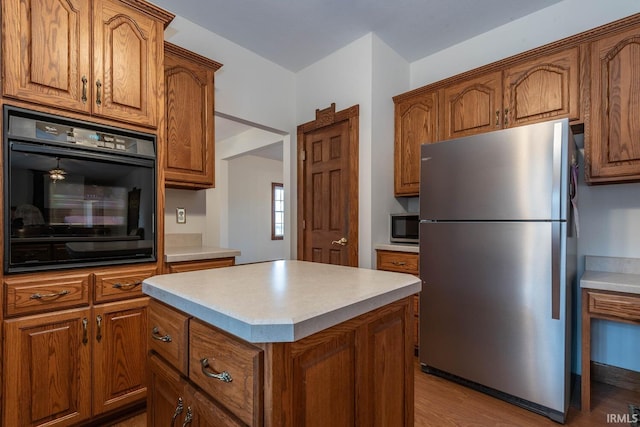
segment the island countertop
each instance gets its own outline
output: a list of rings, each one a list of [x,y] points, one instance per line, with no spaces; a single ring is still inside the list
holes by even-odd
[[[421,291],[421,281],[413,275],[361,268],[347,267],[292,260],[282,260],[222,268],[154,276],[143,281],[143,293],[249,342],[259,343],[276,342],[293,342],[360,315]]]

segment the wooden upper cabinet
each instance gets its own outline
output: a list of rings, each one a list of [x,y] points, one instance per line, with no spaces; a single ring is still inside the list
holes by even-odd
[[[448,86],[443,89],[444,105],[443,123],[444,133],[444,139],[450,139],[500,129],[502,125],[502,73],[498,71],[481,76],[473,78],[460,83]]]
[[[165,185],[170,187],[187,188],[207,188],[214,187],[215,138],[214,125],[214,72],[223,65],[169,43],[165,43],[165,54],[164,71],[166,98],[165,177]]]
[[[414,97],[396,101],[395,108],[395,158],[394,188],[396,196],[414,196],[419,194],[420,168],[420,144],[438,141],[440,139],[439,126],[440,122],[439,115],[439,95],[437,91],[419,94]]]
[[[581,119],[580,108],[580,96],[579,47],[574,47],[557,53],[547,55],[517,64],[504,70],[503,128],[510,127],[559,118],[567,117],[571,120],[577,120]]]
[[[29,102],[44,103],[52,106],[90,113],[90,103],[82,96],[86,93],[91,75],[90,39],[91,17],[90,3],[85,0],[2,0],[2,12],[3,92],[4,96],[19,98]]]
[[[598,40],[591,44],[591,128],[590,139],[585,137],[585,158],[586,180],[592,183],[640,180],[640,28],[636,27]]]
[[[161,81],[163,30],[174,16],[150,4],[139,0],[7,0],[2,2],[3,95],[56,108],[60,108],[149,127],[157,127]]]
[[[163,63],[162,56],[164,26],[155,19],[133,9],[117,1],[105,0],[93,0],[93,24],[93,73],[92,90],[96,92],[93,101],[94,113],[104,117],[154,127],[158,124],[158,104],[160,96],[160,81]]]

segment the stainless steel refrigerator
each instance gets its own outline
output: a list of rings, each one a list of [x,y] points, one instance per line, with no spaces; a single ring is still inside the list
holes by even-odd
[[[455,380],[547,416],[558,422],[564,422],[570,399],[571,291],[576,275],[576,224],[571,201],[574,195],[576,170],[575,145],[568,121],[564,119],[508,129],[421,146],[420,221],[420,273],[423,284],[420,302],[420,360],[423,371]]]

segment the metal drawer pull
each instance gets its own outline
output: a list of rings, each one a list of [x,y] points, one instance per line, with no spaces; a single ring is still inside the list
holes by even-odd
[[[153,339],[164,342],[168,343],[172,342],[172,338],[171,336],[167,334],[163,336],[160,335],[159,328],[157,327],[153,327],[151,335]]]
[[[96,316],[97,328],[96,340],[99,342],[101,341],[102,337],[102,316],[100,315]]]
[[[88,342],[88,320],[87,318],[83,318],[82,322],[83,334],[82,343],[86,345]]]
[[[405,266],[406,264],[406,262],[400,261],[394,261],[391,263],[397,266]]]
[[[188,407],[182,427],[187,427],[185,426],[190,425],[193,419],[193,415],[191,407]]]
[[[48,299],[57,298],[71,293],[70,292],[69,290],[63,290],[56,293],[44,294],[36,293],[30,296],[30,299]]]
[[[174,413],[172,417],[171,424],[172,427],[175,425],[175,421],[179,415],[183,412],[183,399],[179,396],[178,401]]]
[[[86,103],[87,99],[87,85],[88,81],[87,77],[83,75],[81,79],[82,83],[82,95],[81,99],[83,103]]]
[[[102,104],[101,95],[101,90],[102,84],[100,80],[98,79],[96,82],[96,103],[97,105],[101,105]]]
[[[116,283],[112,285],[113,288],[123,290],[129,290],[137,286],[141,285],[142,282],[141,281],[137,281],[132,283],[126,284]]]
[[[201,359],[202,371],[207,377],[214,378],[224,382],[232,382],[232,378],[230,374],[226,371],[224,371],[218,374],[211,372],[208,371],[209,366],[208,359],[204,358],[205,359]]]

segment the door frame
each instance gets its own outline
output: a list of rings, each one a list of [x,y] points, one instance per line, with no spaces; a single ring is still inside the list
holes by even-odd
[[[347,215],[349,227],[347,238],[349,243],[347,248],[349,266],[358,267],[358,232],[359,226],[358,222],[359,208],[359,105],[357,104],[338,112],[335,111],[335,102],[323,110],[316,109],[315,120],[297,126],[297,195],[298,199],[297,208],[297,259],[303,259],[304,251],[305,209],[307,201],[305,197],[307,183],[305,179],[306,166],[305,159],[305,139],[307,134],[324,127],[331,126],[344,121],[348,122],[349,163],[350,167],[348,180],[350,193],[349,211]]]

